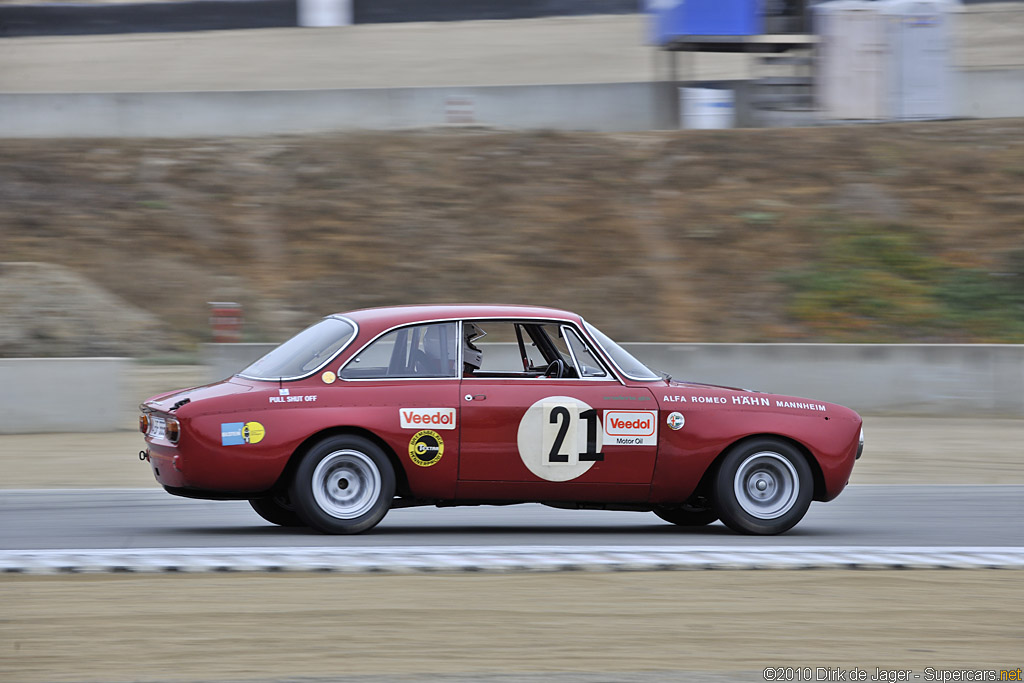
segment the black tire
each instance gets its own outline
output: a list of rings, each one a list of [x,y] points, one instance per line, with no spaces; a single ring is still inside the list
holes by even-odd
[[[278,495],[269,497],[250,499],[249,502],[254,511],[265,520],[274,524],[285,527],[301,527],[305,526],[287,495]]]
[[[658,517],[667,522],[684,527],[700,527],[708,525],[718,520],[718,514],[712,509],[707,509],[693,508],[685,506],[673,507],[656,508],[653,511]]]
[[[812,500],[814,483],[811,469],[802,453],[791,444],[778,439],[762,438],[742,443],[732,449],[723,460],[717,474],[714,487],[714,508],[722,521],[730,528],[739,533],[761,535],[775,535],[789,530],[803,518]]]
[[[381,448],[366,438],[352,435],[342,435],[327,438],[314,445],[303,457],[296,471],[290,490],[290,495],[300,519],[313,529],[329,534],[354,534],[364,532],[379,523],[390,509],[395,492],[395,476],[392,464]]]

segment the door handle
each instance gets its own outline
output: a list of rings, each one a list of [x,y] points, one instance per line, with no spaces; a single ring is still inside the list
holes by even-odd
[[[472,395],[466,394],[464,398],[467,402],[476,400],[479,401],[486,400],[486,395],[482,394]]]

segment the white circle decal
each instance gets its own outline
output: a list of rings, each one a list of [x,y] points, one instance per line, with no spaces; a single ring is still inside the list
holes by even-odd
[[[670,428],[674,430],[680,430],[685,424],[685,418],[680,412],[674,412],[667,416],[667,423]]]
[[[517,439],[519,454],[526,467],[535,475],[548,481],[561,482],[578,478],[589,470],[596,462],[605,460],[602,451],[604,432],[599,413],[586,403],[573,397],[554,396],[540,399],[529,407],[520,422]]]

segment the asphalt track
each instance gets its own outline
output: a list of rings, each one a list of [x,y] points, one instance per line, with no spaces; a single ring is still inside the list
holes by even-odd
[[[563,511],[536,505],[496,507],[394,509],[375,530],[359,536],[325,536],[303,529],[279,528],[261,520],[244,501],[201,501],[174,497],[158,489],[0,491],[0,551],[56,549],[225,548],[281,548],[292,547],[359,548],[416,546],[473,547],[516,546],[572,548],[643,546],[678,550],[692,547],[751,548],[921,547],[948,548],[965,547],[1024,548],[1024,486],[852,486],[831,503],[814,503],[801,524],[777,538],[739,536],[718,523],[702,529],[684,530],[663,522],[650,513],[599,511]]]

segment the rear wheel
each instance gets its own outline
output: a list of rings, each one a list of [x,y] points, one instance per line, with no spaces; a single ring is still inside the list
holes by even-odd
[[[254,511],[267,521],[280,526],[289,527],[298,527],[305,526],[298,514],[288,495],[282,494],[269,497],[250,499],[249,502]]]
[[[715,510],[723,522],[735,531],[748,534],[769,535],[783,533],[800,521],[808,509],[813,496],[813,479],[811,469],[804,456],[793,446],[783,441],[774,439],[757,439],[740,444],[729,452],[723,460],[715,481]]]
[[[345,435],[327,438],[313,446],[303,458],[296,471],[290,492],[300,518],[311,527],[324,533],[335,534],[355,534],[368,530],[380,522],[389,510],[395,492],[395,474],[390,461],[377,445],[363,437]]]
[[[667,507],[654,509],[654,513],[663,520],[679,526],[688,527],[698,527],[705,526],[719,520],[718,514],[714,510],[710,509],[695,508],[686,506],[680,506],[671,508]]]

